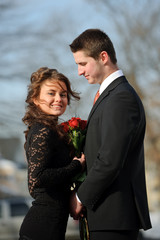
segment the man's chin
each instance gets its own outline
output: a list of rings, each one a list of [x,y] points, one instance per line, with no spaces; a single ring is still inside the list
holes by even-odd
[[[89,84],[94,84],[94,83],[91,79],[87,79]]]

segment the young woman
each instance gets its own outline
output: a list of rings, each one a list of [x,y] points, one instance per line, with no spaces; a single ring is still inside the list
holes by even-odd
[[[28,95],[26,100],[27,108],[23,121],[28,127],[25,133],[26,138],[25,147],[26,155],[28,163],[28,184],[30,195],[36,200],[32,202],[32,206],[25,217],[20,229],[20,240],[64,240],[67,222],[69,214],[69,205],[70,187],[72,183],[72,178],[84,168],[85,162],[84,154],[80,159],[72,156],[67,137],[58,123],[58,117],[62,115],[65,111],[67,106],[70,102],[71,96],[79,101],[79,97],[77,93],[71,90],[70,83],[67,77],[60,73],[55,69],[51,69],[44,67],[38,70],[31,75],[31,83],[28,89]]]

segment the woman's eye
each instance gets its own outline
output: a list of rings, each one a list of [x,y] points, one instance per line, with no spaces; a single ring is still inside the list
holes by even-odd
[[[47,93],[52,96],[56,94],[52,92],[51,92]]]
[[[68,94],[64,93],[60,95],[62,96],[60,97],[64,97],[63,98],[68,96],[66,95]]]
[[[67,93],[60,93],[60,95],[59,93],[60,97],[64,98],[67,97]],[[48,95],[52,96],[56,96],[56,92],[48,92]]]

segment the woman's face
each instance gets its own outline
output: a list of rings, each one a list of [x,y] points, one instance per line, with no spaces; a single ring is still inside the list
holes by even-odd
[[[34,103],[38,106],[39,106],[42,111],[49,115],[59,116],[63,114],[65,111],[68,103],[67,92],[67,88],[65,83],[61,81],[56,80],[52,79],[54,80],[46,80],[42,83],[39,96],[38,98],[34,100]]]

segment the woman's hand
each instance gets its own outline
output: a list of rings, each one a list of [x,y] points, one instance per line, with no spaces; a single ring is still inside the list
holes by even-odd
[[[84,170],[86,161],[85,158],[85,156],[82,152],[81,157],[81,158],[74,157],[73,160],[77,160],[80,161],[80,162],[82,166],[82,170]]]

